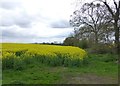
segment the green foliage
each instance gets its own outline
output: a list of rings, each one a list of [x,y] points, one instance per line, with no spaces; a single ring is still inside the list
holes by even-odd
[[[17,56],[20,56],[26,52],[27,51],[29,50],[26,49],[24,50],[20,50],[15,52],[16,57]]]
[[[13,69],[14,67],[14,60],[16,57],[17,56],[13,53],[6,53],[2,56],[5,58],[2,58],[2,69]]]
[[[77,46],[83,49],[85,49],[89,47],[90,46],[87,40],[85,39],[81,39],[83,40],[80,40],[78,44],[80,46]]]
[[[78,44],[79,40],[74,37],[68,37],[65,39],[63,44],[69,46],[78,46]]]
[[[80,40],[74,37],[68,37],[65,39],[63,44],[69,46],[74,46],[79,47],[83,49],[85,49],[89,47],[89,45],[88,40],[84,39]]]
[[[89,58],[87,60],[91,59],[92,57],[92,61],[94,59],[96,61],[108,63],[110,62],[114,62],[114,63],[118,60],[118,56],[115,54],[96,54],[98,55],[94,54],[92,55],[88,55]]]
[[[26,68],[26,66],[25,62],[22,61],[21,57],[17,57],[14,61],[14,69],[17,70],[22,70]]]
[[[25,64],[19,56],[17,56],[13,53],[6,53],[5,56],[3,55],[4,58],[2,58],[2,67],[3,71],[5,69],[11,69],[20,70],[24,69],[25,65]]]
[[[111,53],[115,54],[115,47],[113,45],[109,44],[94,44],[96,45],[92,45],[89,52],[91,53],[95,53],[102,54]]]
[[[3,84],[15,84],[15,86],[16,86],[16,84],[50,84],[74,84],[72,83],[79,84],[84,84],[81,81],[81,80],[84,81],[85,84],[91,84],[91,82],[97,83],[100,84],[104,84],[104,82],[100,82],[98,81],[100,80],[105,81],[105,83],[109,84],[110,83],[117,83],[118,69],[118,64],[114,62],[116,61],[114,60],[110,60],[109,57],[111,58],[114,57],[116,58],[116,55],[112,54],[89,54],[87,59],[87,63],[85,59],[85,62],[83,61],[85,64],[79,67],[73,66],[68,67],[60,66],[52,67],[52,66],[40,63],[35,62],[37,63],[27,65],[27,66],[28,67],[23,70],[15,71],[17,70],[3,70]],[[91,79],[90,81],[89,83],[89,79]],[[108,60],[108,62],[105,61]],[[75,78],[76,76],[76,80]],[[73,63],[74,65],[74,62]],[[100,78],[101,77],[103,78]],[[106,77],[108,78],[105,78]]]

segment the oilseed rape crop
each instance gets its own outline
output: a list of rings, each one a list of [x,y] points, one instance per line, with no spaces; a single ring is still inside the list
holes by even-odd
[[[2,60],[2,65],[3,69],[21,69],[25,68],[25,67],[27,64],[38,63],[36,62],[41,63],[47,64],[51,66],[79,66],[83,63],[85,58],[87,57],[87,53],[84,50],[77,47],[67,46],[50,45],[36,44],[25,44],[9,43],[2,43],[2,57],[0,57]]]

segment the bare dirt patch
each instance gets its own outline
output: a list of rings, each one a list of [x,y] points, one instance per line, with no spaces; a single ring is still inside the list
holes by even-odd
[[[105,77],[107,76],[103,77],[105,76],[100,76],[93,74],[81,74],[73,76],[72,76],[69,74],[65,74],[63,77],[64,83],[69,84],[117,84],[118,82],[117,78]]]

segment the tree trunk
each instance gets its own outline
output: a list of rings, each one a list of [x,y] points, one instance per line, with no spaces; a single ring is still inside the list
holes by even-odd
[[[95,44],[98,44],[98,35],[96,31],[95,34]]]
[[[119,29],[118,24],[118,20],[115,20],[114,23],[115,35],[115,46],[117,54],[120,54],[120,49],[119,36]]]

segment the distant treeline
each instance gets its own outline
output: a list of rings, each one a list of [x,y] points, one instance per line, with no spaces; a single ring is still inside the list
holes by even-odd
[[[32,43],[35,44],[41,44],[52,45],[61,45],[62,47],[63,43],[55,43],[51,42],[53,43],[50,43],[46,42],[48,43],[42,42],[44,43]]]

